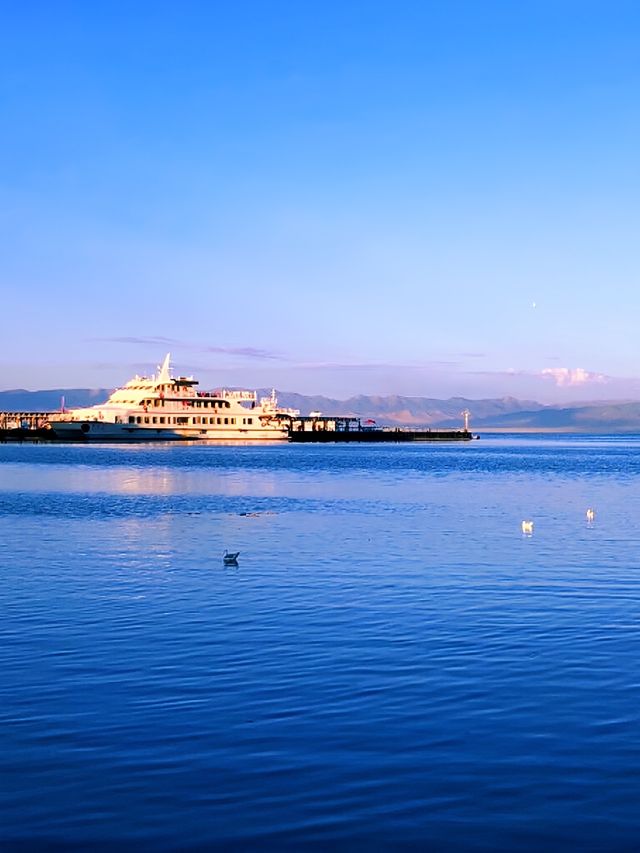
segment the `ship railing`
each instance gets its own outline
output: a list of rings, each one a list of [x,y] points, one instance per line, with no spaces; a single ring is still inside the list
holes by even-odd
[[[229,399],[241,401],[246,401],[257,402],[257,395],[255,391],[240,390],[218,389],[218,390],[211,392],[211,396],[223,397]]]

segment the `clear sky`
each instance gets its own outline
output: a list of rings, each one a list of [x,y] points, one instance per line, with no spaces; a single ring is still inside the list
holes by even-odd
[[[270,386],[342,397],[358,392],[473,397],[510,395],[545,400],[639,397],[640,4],[623,0],[483,0],[389,0],[188,2],[39,2],[3,4],[0,31],[0,386],[33,388],[118,385],[133,372],[153,368],[170,349],[178,372],[194,372],[208,385]]]

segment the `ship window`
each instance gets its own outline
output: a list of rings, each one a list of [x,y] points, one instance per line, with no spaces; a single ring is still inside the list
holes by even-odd
[[[147,415],[144,419],[145,424],[148,424],[149,422],[149,418]]]
[[[216,423],[215,422],[215,418],[211,417],[209,419],[209,423],[212,424]]]
[[[227,401],[223,401],[225,409],[226,408],[230,408],[230,403]]]
[[[216,419],[217,424],[221,424],[221,419],[222,418],[218,417]]]
[[[253,422],[253,418],[248,418],[247,421],[248,424],[252,424]]]
[[[157,422],[157,417],[154,416],[152,419],[152,423],[156,424]]]
[[[229,419],[225,417],[224,419],[224,423],[227,424],[229,423]]]
[[[162,424],[166,423],[165,422],[165,417],[161,416],[159,419],[159,422]]]
[[[194,417],[193,419],[193,423],[196,424],[200,424],[201,422],[201,418],[199,417]]]
[[[137,416],[136,421],[139,425],[142,421],[142,420],[140,416]]]
[[[135,423],[135,417],[133,416],[129,416],[128,421],[130,424]]]
[[[178,424],[188,424],[188,418],[186,417],[177,417],[176,422]]]
[[[236,423],[236,418],[234,417],[232,418],[231,419],[231,423],[234,424]]]

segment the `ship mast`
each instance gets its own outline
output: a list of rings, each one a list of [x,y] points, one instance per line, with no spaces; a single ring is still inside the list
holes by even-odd
[[[166,384],[171,382],[170,367],[170,353],[167,353],[163,362],[161,366],[158,366],[158,373],[156,378],[157,384]]]

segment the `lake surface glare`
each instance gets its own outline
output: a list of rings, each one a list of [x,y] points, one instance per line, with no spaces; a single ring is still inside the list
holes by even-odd
[[[0,845],[4,849],[310,849],[632,850],[640,844],[640,439],[487,437],[465,445],[329,446],[144,446],[0,445]],[[224,549],[241,551],[237,569],[221,563]],[[523,519],[534,520],[533,536],[520,533]]]

